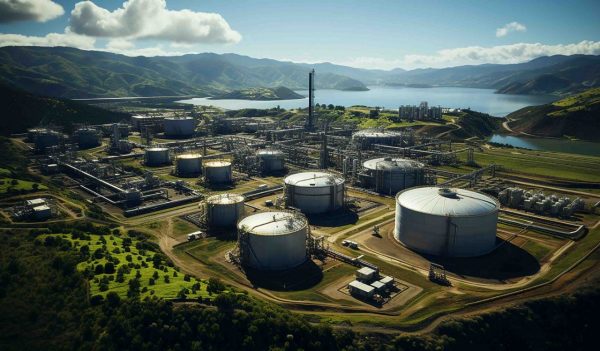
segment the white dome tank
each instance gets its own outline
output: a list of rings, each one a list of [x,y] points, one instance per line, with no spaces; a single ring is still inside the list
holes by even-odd
[[[210,183],[230,183],[232,180],[232,171],[231,162],[227,161],[208,161],[204,163],[204,173],[206,181]]]
[[[196,120],[190,117],[166,117],[163,121],[164,132],[166,136],[173,137],[185,137],[193,135],[195,131],[196,125]]]
[[[306,244],[308,233],[308,224],[305,218],[301,215],[289,212],[263,212],[246,217],[238,223],[238,237],[242,264],[256,269],[273,270],[283,270],[292,268],[302,264],[307,260]]]
[[[144,155],[145,161],[146,166],[161,166],[166,165],[170,163],[170,157],[168,148],[158,147],[151,148],[147,148]]]
[[[285,166],[285,156],[283,152],[278,150],[261,150],[257,152],[257,156],[261,162],[261,168],[263,172],[279,172],[284,170]]]
[[[368,160],[363,163],[364,171],[359,177],[363,186],[373,189],[378,192],[391,195],[397,193],[398,191],[425,184],[425,177],[424,164],[411,160],[399,158],[377,158]]]
[[[499,205],[497,200],[481,193],[463,189],[454,189],[431,187],[420,187],[401,191],[396,197],[396,213],[394,237],[401,243],[413,250],[426,254],[454,257],[470,257],[483,255],[493,250],[495,246]]]
[[[315,214],[322,213],[339,209],[344,206],[344,178],[327,172],[304,172],[291,175],[285,178],[284,182],[285,186],[285,192],[286,206],[296,207],[306,214]]]
[[[200,154],[183,154],[176,156],[176,160],[175,165],[176,174],[183,177],[188,176],[196,176],[201,173],[202,165],[202,158]]]
[[[245,214],[244,203],[245,199],[244,196],[237,194],[219,194],[211,196],[206,199],[206,218],[209,227],[228,227],[232,228],[235,227],[238,221]]]

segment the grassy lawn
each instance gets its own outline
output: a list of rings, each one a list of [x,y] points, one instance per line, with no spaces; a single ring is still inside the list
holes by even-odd
[[[16,191],[34,191],[34,184],[37,184],[37,190],[46,190],[47,188],[46,186],[35,182],[28,181],[6,177],[2,177],[0,180],[0,193],[5,193],[9,192],[9,189],[13,189]],[[6,170],[2,169],[0,175],[4,174]]]
[[[176,298],[182,289],[188,289],[187,298],[200,297],[211,298],[206,290],[207,286],[206,282],[198,280],[192,277],[187,277],[170,266],[158,249],[145,242],[141,245],[142,241],[124,234],[118,235],[97,235],[93,234],[74,237],[70,234],[50,234],[39,237],[43,240],[47,237],[58,237],[70,241],[75,249],[80,251],[86,245],[90,254],[87,260],[78,264],[77,269],[88,276],[91,296],[98,295],[104,296],[109,292],[115,292],[122,297],[128,296],[130,281],[137,276],[139,280],[140,298],[153,296],[161,298]],[[104,272],[109,256],[114,264],[114,273],[108,273]],[[119,279],[119,270],[123,271],[123,279]]]

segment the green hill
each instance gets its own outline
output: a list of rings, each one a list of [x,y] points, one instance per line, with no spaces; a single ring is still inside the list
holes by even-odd
[[[214,96],[228,91],[256,87],[267,87],[272,88],[283,86],[293,89],[307,89],[309,68],[292,62],[266,61],[248,58],[254,64],[240,63],[237,55],[197,54],[172,57],[132,57],[104,52],[88,51],[62,47],[2,47],[0,51],[0,82],[42,95],[71,98],[115,97],[136,96],[177,96],[181,95]],[[317,89],[348,89],[367,88],[359,81],[339,74],[323,72],[318,75]]]
[[[49,124],[63,126],[66,131],[70,131],[75,123],[80,123],[97,124],[115,122],[129,118],[130,114],[109,111],[104,109],[69,100],[39,96],[6,86],[0,84],[0,103],[3,109],[0,119],[1,130],[0,135],[7,135],[24,132],[29,128],[42,124]]]
[[[547,137],[569,137],[596,141],[600,140],[600,88],[593,88],[579,94],[571,96],[553,103],[544,105],[527,107],[511,113],[507,117],[510,121],[509,126],[513,131],[518,132]]]
[[[296,99],[302,99],[305,97],[285,87],[268,88],[261,87],[257,88],[251,88],[238,90],[218,95],[210,99],[218,100],[221,99],[231,99],[254,100],[273,100]]]

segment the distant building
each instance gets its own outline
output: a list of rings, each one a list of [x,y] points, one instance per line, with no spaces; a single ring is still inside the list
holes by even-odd
[[[413,120],[441,120],[442,116],[442,108],[439,106],[429,107],[428,102],[425,101],[420,103],[418,106],[414,105],[404,105],[400,106],[398,111],[400,119]]]

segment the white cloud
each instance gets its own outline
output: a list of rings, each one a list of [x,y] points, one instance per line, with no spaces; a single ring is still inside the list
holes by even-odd
[[[45,22],[60,16],[64,14],[64,10],[62,6],[50,0],[0,0],[0,23],[31,20],[41,22]]]
[[[526,26],[520,23],[516,22],[512,22],[507,24],[500,28],[496,28],[496,37],[503,37],[512,32],[524,32],[527,30]]]
[[[398,67],[407,69],[431,67],[436,68],[464,65],[490,63],[505,64],[525,62],[541,56],[585,54],[592,55],[600,55],[600,41],[582,41],[578,43],[550,45],[538,43],[520,43],[490,47],[474,46],[441,50],[431,55],[411,54],[395,59],[389,59],[373,57],[359,57],[338,63],[354,67],[390,69]]]
[[[9,46],[60,46],[73,47],[83,49],[94,49],[95,39],[90,37],[78,35],[71,33],[50,33],[45,36],[28,36],[17,34],[4,34],[0,33],[0,47]]]
[[[166,9],[166,0],[129,0],[124,2],[122,7],[112,12],[95,4],[91,1],[83,1],[76,4],[71,14],[69,29],[75,33],[97,37],[136,39],[158,39],[181,43],[195,44],[200,43],[236,43],[241,40],[241,36],[237,31],[233,30],[220,14],[212,13],[195,12],[187,9],[176,11]]]

